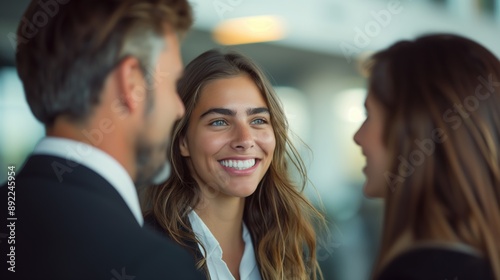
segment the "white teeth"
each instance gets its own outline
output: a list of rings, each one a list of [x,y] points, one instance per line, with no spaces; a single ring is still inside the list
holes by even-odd
[[[255,159],[251,159],[247,160],[224,160],[220,161],[221,165],[223,165],[223,166],[236,169],[241,170],[247,169],[253,167],[255,164]]]

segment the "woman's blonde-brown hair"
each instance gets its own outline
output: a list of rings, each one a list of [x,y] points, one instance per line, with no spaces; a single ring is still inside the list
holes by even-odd
[[[392,160],[385,175],[388,186],[381,249],[374,272],[375,276],[383,269],[396,241],[405,234],[409,234],[412,244],[427,241],[438,241],[467,244],[482,253],[491,266],[496,277],[500,280],[500,150],[500,62],[490,51],[470,40],[456,35],[440,34],[424,36],[412,42],[402,41],[374,55],[369,84],[369,91],[385,111],[384,142],[389,152],[388,157]]]
[[[264,97],[269,108],[276,141],[276,146],[270,167],[254,193],[246,198],[243,219],[251,234],[255,249],[256,257],[262,278],[270,280],[281,279],[316,279],[321,276],[316,256],[316,237],[313,222],[324,223],[324,218],[305,197],[302,192],[307,182],[306,170],[302,161],[288,136],[288,124],[280,102],[270,83],[260,69],[249,59],[238,53],[232,52],[225,54],[215,49],[202,54],[187,65],[184,76],[178,84],[178,91],[186,107],[186,115],[174,126],[169,158],[173,169],[172,176],[165,184],[151,189],[147,196],[147,202],[152,208],[145,213],[154,217],[158,223],[174,241],[188,248],[198,242],[190,226],[187,213],[200,202],[200,189],[190,173],[188,166],[179,149],[179,140],[186,132],[189,119],[204,86],[211,81],[246,74],[255,82]],[[298,188],[290,177],[289,164],[294,166],[303,180]],[[199,258],[198,265],[206,270],[204,258]]]

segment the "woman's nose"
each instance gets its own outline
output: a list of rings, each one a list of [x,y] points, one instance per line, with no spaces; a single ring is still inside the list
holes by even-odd
[[[254,147],[255,143],[254,140],[254,136],[252,132],[252,128],[250,126],[246,125],[239,125],[235,128],[234,133],[234,138],[231,145],[234,149],[238,149],[245,150]]]
[[[361,141],[361,133],[362,125],[356,132],[353,137],[354,142],[358,145],[361,146],[360,139]]]

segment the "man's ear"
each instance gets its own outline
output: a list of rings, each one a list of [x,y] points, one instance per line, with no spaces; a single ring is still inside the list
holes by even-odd
[[[126,57],[119,63],[115,69],[116,80],[118,91],[118,97],[123,107],[129,112],[135,112],[142,101],[143,103],[146,99],[146,84],[141,70],[140,63],[136,57]]]
[[[190,155],[190,153],[188,147],[187,141],[185,136],[181,136],[179,140],[179,145],[180,151],[182,156],[187,157],[191,156]]]

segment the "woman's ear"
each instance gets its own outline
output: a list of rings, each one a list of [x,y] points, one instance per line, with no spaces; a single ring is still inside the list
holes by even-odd
[[[191,156],[190,155],[186,138],[187,137],[184,136],[180,137],[179,145],[180,151],[182,156],[187,157]]]

